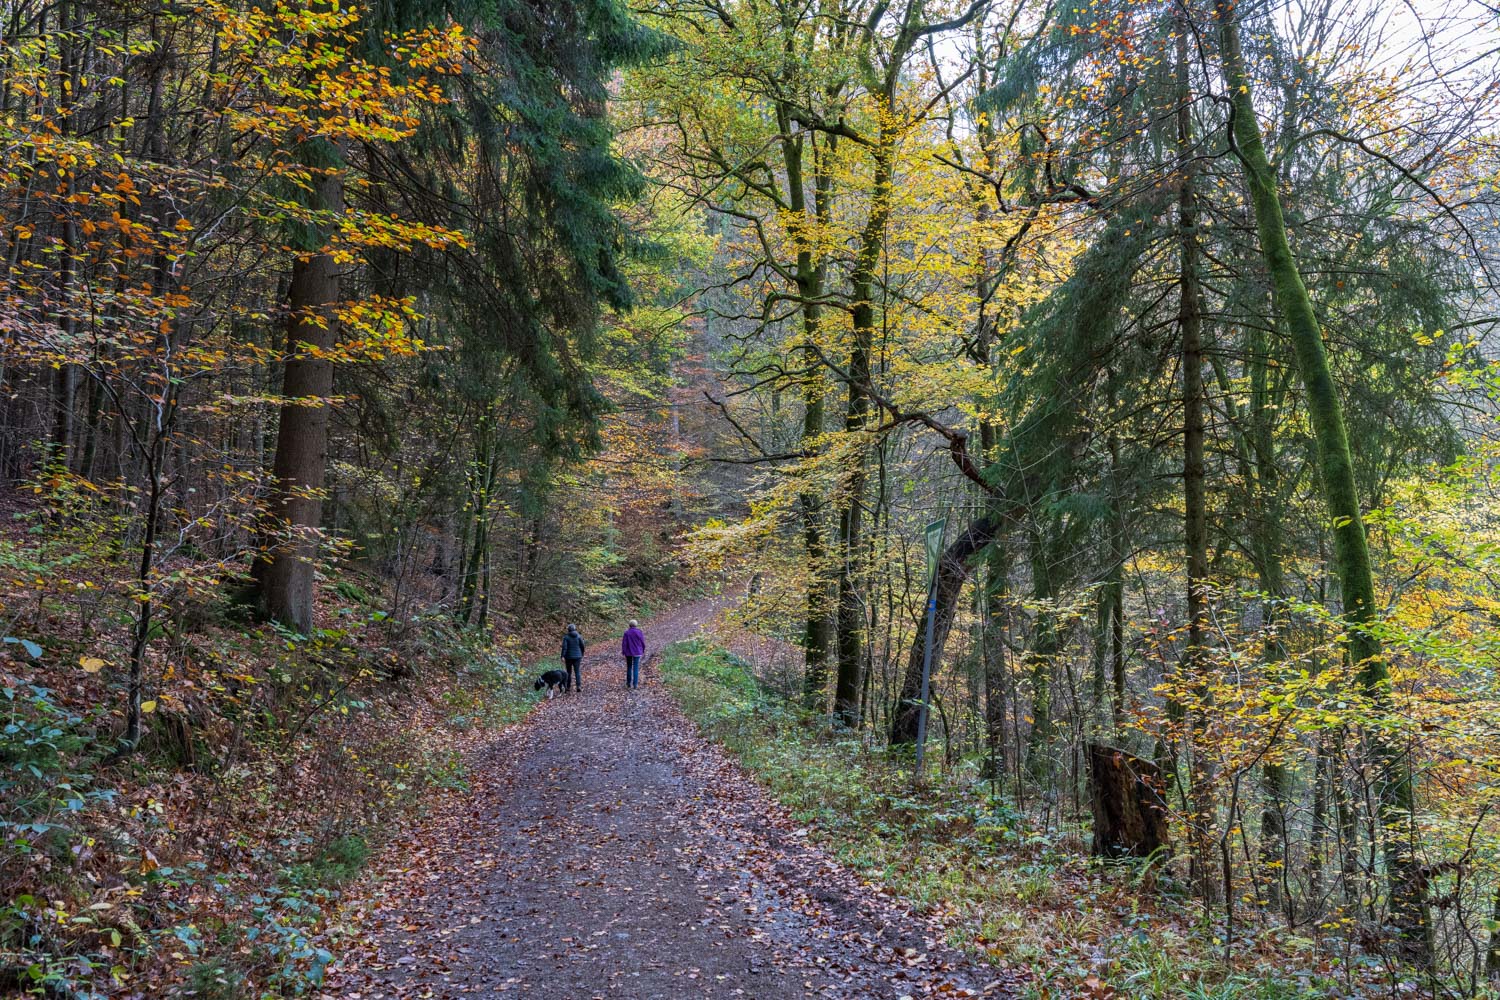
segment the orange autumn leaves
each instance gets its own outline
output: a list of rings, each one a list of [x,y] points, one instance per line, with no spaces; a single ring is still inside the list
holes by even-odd
[[[9,80],[35,98],[33,114],[8,116],[0,126],[0,145],[8,155],[0,173],[0,229],[10,263],[0,280],[0,331],[7,355],[43,366],[78,364],[114,372],[171,350],[171,378],[206,375],[232,364],[266,364],[275,358],[264,337],[182,337],[184,323],[215,332],[237,325],[274,323],[215,278],[236,273],[244,285],[274,280],[294,253],[326,252],[350,266],[372,253],[460,249],[468,244],[463,233],[373,208],[356,199],[336,212],[314,208],[306,196],[318,175],[337,171],[350,191],[368,190],[364,152],[414,135],[426,110],[446,102],[446,80],[463,72],[475,42],[452,23],[372,40],[362,9],[281,4],[241,10],[213,0],[168,18],[164,36],[177,51],[200,51],[202,100],[186,122],[162,122],[159,128],[188,127],[203,137],[202,153],[186,163],[132,147],[125,136],[138,122],[127,117],[85,132],[75,120],[83,103],[109,106],[109,92],[129,85],[120,78],[64,77],[59,95],[56,70],[79,45],[110,49],[112,41],[61,32],[3,46]],[[425,349],[409,332],[417,315],[412,299],[371,295],[339,305],[344,334],[335,361],[377,360]],[[168,42],[131,42],[129,52],[146,62]],[[331,233],[320,247],[290,237],[311,232]],[[312,163],[303,152],[314,143],[334,153]]]

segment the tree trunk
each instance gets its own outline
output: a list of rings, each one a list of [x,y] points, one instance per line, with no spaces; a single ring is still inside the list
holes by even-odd
[[[1006,582],[1007,572],[1002,555],[997,551],[991,554],[988,564],[989,579],[982,599],[985,603],[985,628],[980,640],[984,674],[984,713],[986,756],[984,765],[985,777],[997,782],[1007,771],[1007,756],[1005,743],[1007,663],[1002,631],[1008,610],[1006,606]]]
[[[319,248],[299,257],[293,264],[288,295],[287,353],[281,390],[283,398],[273,468],[274,483],[270,506],[273,543],[253,568],[261,614],[299,632],[308,633],[313,625],[316,558],[328,453],[333,363],[321,354],[335,347],[339,330],[332,310],[340,296],[340,268],[332,256]],[[342,176],[330,167],[314,177],[312,196],[313,204],[323,212],[342,213],[343,204]]]
[[[834,624],[828,582],[825,575],[828,555],[823,505],[818,496],[805,492],[800,498],[805,556],[807,564],[806,615],[803,643],[804,653],[804,700],[808,707],[821,713],[827,710],[828,662]],[[822,435],[825,415],[821,377],[813,368],[816,358],[808,358],[810,372],[804,390],[803,448],[808,451]],[[816,317],[806,322],[815,326]]]
[[[1090,703],[1089,707],[1090,729],[1098,731],[1107,712],[1108,690],[1108,638],[1112,599],[1107,587],[1101,586],[1095,592],[1094,620],[1091,639]]]
[[[488,541],[490,532],[487,519],[483,533],[486,540],[482,555],[482,579],[479,593],[478,610],[474,626],[481,633],[487,628],[492,589],[492,548]]]
[[[861,231],[851,282],[853,342],[849,364],[849,399],[844,429],[851,434],[863,434],[868,417],[872,351],[877,327],[876,288],[892,204],[892,186],[895,137],[882,119],[874,155],[870,213]],[[862,509],[866,472],[862,449],[855,448],[856,466],[849,472],[840,506],[837,642],[838,658],[834,705],[836,718],[848,727],[857,724],[864,614],[861,577],[862,555]]]
[[[1326,861],[1326,846],[1328,826],[1328,786],[1331,769],[1329,762],[1328,739],[1326,735],[1319,737],[1314,765],[1313,796],[1311,811],[1307,858],[1308,901],[1311,911],[1306,915],[1310,921],[1316,921],[1324,909],[1324,881]]]
[[[1270,341],[1264,330],[1252,324],[1247,354],[1250,377],[1250,443],[1246,474],[1253,481],[1252,500],[1251,546],[1261,589],[1266,596],[1262,603],[1263,665],[1268,672],[1284,659],[1284,648],[1277,633],[1281,611],[1278,603],[1286,593],[1279,533],[1281,529],[1279,478],[1273,433],[1274,405],[1270,388]],[[1260,854],[1261,881],[1267,905],[1284,913],[1290,924],[1296,915],[1287,880],[1287,836],[1286,809],[1291,787],[1290,775],[1273,745],[1267,747],[1267,761],[1261,771],[1262,796]]]
[[[78,48],[84,43],[82,4],[63,2],[59,14],[59,26],[64,29],[59,57],[59,74],[66,80],[59,96],[60,119],[64,135],[72,134],[77,127],[72,112],[76,97],[80,93],[79,80]],[[56,367],[54,375],[53,421],[50,446],[51,458],[65,472],[73,459],[78,368],[64,361]],[[67,350],[73,350],[78,327],[77,309],[83,296],[76,294],[74,285],[78,283],[80,234],[72,212],[63,216],[63,241],[65,249],[61,257],[59,275],[64,307],[61,325]],[[67,171],[67,177],[58,169],[58,181],[71,198],[75,191],[75,171]]]
[[[1344,898],[1351,912],[1358,913],[1363,906],[1367,913],[1374,908],[1366,904],[1366,895],[1369,890],[1360,861],[1360,824],[1356,801],[1344,779],[1342,764],[1348,760],[1344,735],[1335,732],[1331,737],[1335,754],[1329,758],[1330,791],[1336,815],[1341,883]]]
[[[805,344],[802,357],[807,370],[802,384],[804,411],[801,445],[805,454],[814,453],[825,430],[826,406],[820,358],[814,347],[821,322],[821,299],[824,293],[825,268],[815,251],[827,206],[830,177],[814,163],[812,214],[808,205],[804,163],[808,139],[795,137],[788,106],[778,105],[790,216],[798,228],[793,234],[797,244],[796,275]],[[826,573],[828,543],[823,499],[809,490],[799,496],[808,579],[803,642],[804,658],[803,698],[807,707],[821,713],[827,709],[828,662],[834,627],[834,615]]]
[[[1127,525],[1121,477],[1118,434],[1111,434],[1108,443],[1110,458],[1110,568],[1105,581],[1105,588],[1108,595],[1108,636],[1111,677],[1111,721],[1116,732],[1122,729],[1125,722],[1127,677],[1124,643],[1124,566],[1127,556]]]
[[[1027,658],[1032,682],[1031,705],[1032,725],[1027,739],[1026,767],[1033,780],[1044,785],[1050,780],[1052,773],[1051,745],[1054,734],[1052,692],[1052,676],[1061,644],[1061,636],[1057,614],[1052,608],[1056,595],[1051,573],[1051,550],[1039,530],[1031,545],[1032,577],[1032,592],[1038,608],[1035,618],[1033,639]],[[1060,530],[1060,524],[1054,519],[1051,529]]]
[[[1493,904],[1493,912],[1492,916],[1493,926],[1489,940],[1489,948],[1485,963],[1485,973],[1487,978],[1493,980],[1500,980],[1500,887],[1496,888]]]
[[[1179,17],[1176,34],[1177,140],[1181,175],[1179,191],[1179,325],[1183,398],[1183,472],[1186,579],[1187,641],[1184,659],[1185,680],[1194,685],[1197,696],[1193,712],[1189,826],[1193,880],[1199,895],[1207,901],[1216,898],[1218,884],[1210,856],[1216,811],[1213,770],[1207,758],[1206,723],[1209,664],[1205,646],[1208,627],[1207,591],[1209,574],[1205,460],[1205,406],[1204,399],[1201,291],[1199,281],[1198,213],[1191,114],[1192,97],[1187,56],[1187,26]]]
[[[75,366],[69,363],[60,363],[54,373],[53,399],[54,417],[50,443],[50,454],[60,467],[67,465],[70,457],[73,434],[77,379]],[[72,340],[75,321],[70,317],[64,320],[62,325],[67,339]]]
[[[1358,681],[1378,712],[1390,705],[1389,674],[1379,639],[1371,630],[1377,616],[1373,577],[1345,423],[1317,317],[1289,246],[1275,175],[1262,140],[1240,42],[1237,7],[1233,0],[1215,0],[1233,135],[1249,187],[1263,254],[1286,330],[1291,339],[1307,395],[1310,420],[1316,441],[1323,496],[1332,527],[1336,566],[1349,633],[1348,653],[1358,668]],[[1392,922],[1410,959],[1425,965],[1433,950],[1420,867],[1410,847],[1416,789],[1407,756],[1389,735],[1375,730],[1368,739],[1381,776],[1379,799]]]
[[[834,613],[826,571],[828,554],[823,500],[809,491],[800,497],[808,578],[806,598],[804,694],[806,705],[822,713],[827,709],[828,662],[834,627]],[[802,437],[804,451],[812,452],[823,434],[826,415],[823,381],[817,356],[810,346],[805,349],[808,372],[803,388],[804,410]],[[822,295],[822,271],[811,265],[810,255],[799,253],[798,272],[800,290],[805,298],[816,299]],[[813,344],[821,319],[820,308],[810,301],[803,306],[804,333],[809,344]]]
[[[1091,743],[1086,747],[1093,826],[1092,854],[1109,858],[1148,858],[1170,852],[1169,828],[1160,772],[1151,761],[1102,744]]]
[[[470,542],[464,576],[461,582],[458,615],[460,621],[466,625],[476,624],[475,615],[482,599],[481,580],[489,565],[490,529],[489,516],[491,503],[493,418],[487,411],[477,421],[475,452],[470,471],[468,525],[464,531]]]
[[[1126,556],[1126,532],[1123,507],[1118,498],[1114,502],[1111,557],[1112,567],[1107,582],[1111,597],[1109,642],[1112,677],[1112,700],[1113,722],[1117,731],[1124,726],[1127,691],[1127,674],[1124,637],[1124,564]]]
[[[995,538],[998,520],[987,516],[971,524],[940,556],[937,572],[933,649],[930,676],[936,676],[943,649],[957,610],[962,590],[971,572],[970,561]],[[891,745],[913,745],[916,741],[920,706],[921,682],[927,623],[927,606],[924,602],[924,611],[915,634],[903,677],[897,706],[893,714],[890,738]]]
[[[147,470],[144,531],[136,574],[135,618],[132,624],[132,641],[129,655],[125,711],[125,726],[121,745],[114,756],[132,753],[139,747],[143,733],[143,699],[146,657],[152,635],[156,609],[153,585],[159,524],[165,483],[163,468],[170,425],[175,409],[175,390],[168,389],[159,405],[164,416],[161,429],[150,432],[144,460]]]
[[[864,625],[867,641],[863,644],[864,648],[857,726],[862,732],[867,725],[877,726],[872,717],[870,697],[876,668],[875,657],[875,638],[881,624],[879,597],[872,596],[866,601],[867,615]],[[890,512],[889,483],[886,456],[886,442],[882,441],[877,449],[877,469],[874,514],[874,521],[867,535],[866,560],[874,566],[883,541],[888,541]],[[888,641],[887,652],[882,662],[889,662]]]
[[[863,496],[866,477],[864,469],[860,468],[849,477],[846,494],[840,501],[845,505],[839,516],[839,556],[837,583],[836,635],[837,671],[835,681],[834,715],[841,724],[852,727],[857,724],[857,702],[861,668],[861,656],[865,616],[861,580],[863,560],[862,532]]]
[[[78,473],[84,480],[93,480],[98,448],[98,441],[104,403],[104,393],[101,380],[95,378],[90,381],[84,439],[81,455],[78,464]]]
[[[469,566],[470,534],[474,520],[468,512],[462,512],[459,521],[459,536],[456,543],[456,558],[457,566],[453,594],[453,616],[460,622],[463,618],[463,601],[466,583],[470,571]]]

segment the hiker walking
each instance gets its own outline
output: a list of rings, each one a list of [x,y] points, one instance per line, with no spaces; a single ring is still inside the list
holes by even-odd
[[[622,638],[621,650],[625,661],[626,671],[626,689],[633,689],[639,687],[639,667],[646,650],[645,638],[636,620],[632,619]]]
[[[564,690],[570,691],[575,687],[581,694],[581,663],[587,647],[575,624],[569,624],[563,638],[561,655],[568,675]]]

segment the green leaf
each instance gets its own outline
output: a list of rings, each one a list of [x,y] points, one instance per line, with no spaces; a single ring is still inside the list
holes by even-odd
[[[2,641],[7,644],[19,644],[31,656],[38,659],[42,657],[43,650],[41,646],[32,641],[11,636],[4,636]]]

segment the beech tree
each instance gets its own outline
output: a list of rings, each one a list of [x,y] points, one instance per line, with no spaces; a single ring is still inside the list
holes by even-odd
[[[965,692],[982,716],[987,772],[1008,766],[1015,795],[1075,793],[1089,742],[1155,761],[1183,836],[1194,888],[1235,926],[1244,909],[1238,879],[1294,923],[1329,907],[1326,867],[1348,904],[1379,908],[1418,962],[1431,953],[1432,858],[1420,859],[1421,794],[1412,781],[1401,691],[1425,683],[1382,647],[1381,561],[1362,518],[1395,483],[1461,451],[1460,407],[1431,376],[1453,364],[1431,332],[1469,321],[1488,293],[1481,117],[1488,71],[1473,70],[1442,99],[1376,56],[1381,17],[1319,1],[1281,16],[1257,5],[965,5],[842,17],[843,40],[873,31],[868,65],[845,68],[832,41],[801,30],[791,51],[777,31],[816,23],[822,7],[671,10],[662,23],[684,40],[679,61],[746,84],[689,104],[649,73],[632,95],[677,137],[650,172],[725,219],[723,291],[702,301],[725,325],[721,410],[742,450],[720,458],[767,468],[746,520],[698,533],[704,558],[776,551],[813,601],[797,616],[771,583],[745,610],[755,621],[778,615],[803,635],[812,690],[821,684],[811,633],[826,561],[801,517],[799,557],[780,545],[792,510],[838,511],[831,575],[839,593],[834,715],[902,746],[916,740],[926,620],[913,541],[924,517],[960,510],[938,576],[934,689]],[[778,116],[748,66],[790,65],[807,80],[817,51],[843,102]],[[828,196],[822,215],[778,194],[797,172],[759,152],[815,140]],[[814,356],[821,376],[847,393],[843,428],[829,426],[803,381]],[[1260,820],[1248,876],[1231,850],[1252,801]],[[908,66],[891,91],[878,72],[900,51]],[[948,742],[974,732],[962,713],[939,726]],[[934,42],[903,47],[904,29],[931,23]],[[1437,61],[1435,21],[1413,46]],[[928,221],[945,220],[949,242],[934,253]],[[819,282],[797,281],[798,247]],[[803,322],[813,294],[819,337]],[[868,524],[867,545],[845,545]]]

